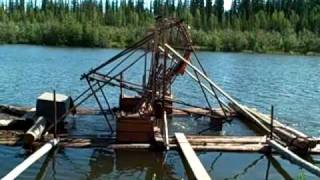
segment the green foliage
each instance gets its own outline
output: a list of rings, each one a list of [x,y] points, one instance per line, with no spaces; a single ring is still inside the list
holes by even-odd
[[[146,30],[153,24],[155,16],[160,15],[167,17],[179,17],[191,26],[193,41],[194,45],[217,51],[241,51],[270,52],[277,51],[307,53],[312,52],[320,52],[320,3],[316,0],[307,1],[303,0],[233,0],[231,10],[225,11],[223,7],[225,0],[180,0],[176,2],[172,0],[154,0],[147,4],[142,0],[82,0],[60,1],[42,0],[41,4],[34,0],[6,1],[0,0],[0,43],[21,43],[68,46],[105,47],[117,47],[122,48],[136,41],[144,35]]]

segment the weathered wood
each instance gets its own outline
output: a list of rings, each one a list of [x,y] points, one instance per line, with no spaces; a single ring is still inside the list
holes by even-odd
[[[167,114],[165,110],[164,113],[164,119],[163,117],[164,123],[164,129],[165,141],[164,142],[166,143],[164,143],[168,151],[169,149],[169,138],[168,127],[167,118]]]
[[[117,134],[116,139],[117,137],[117,142],[121,142],[140,143],[145,143],[152,142],[154,136],[153,127],[154,122],[151,118],[150,116],[142,118],[137,113],[131,114],[129,114],[121,113],[117,120],[117,126],[116,130]]]
[[[275,127],[284,129],[288,131],[297,136],[306,138],[309,136],[297,130],[285,125],[277,120],[274,120],[274,125]],[[245,108],[251,113],[258,118],[259,118],[267,124],[270,125],[271,120],[270,116],[264,114],[259,112],[254,109],[246,107],[243,108]]]
[[[192,171],[195,178],[200,180],[211,179],[209,175],[205,169],[195,153],[192,148],[188,141],[183,133],[175,133],[175,136],[182,151],[186,160],[187,160],[188,164],[190,167]]]
[[[208,110],[203,109],[199,108],[180,108],[171,106],[167,106],[165,107],[173,109],[173,114],[172,112],[171,116],[188,116],[193,114],[203,116],[208,116],[217,119],[224,119],[225,117],[221,109],[214,109],[213,108],[212,113]],[[226,115],[229,117],[235,117],[235,114],[233,113],[227,113]]]
[[[287,126],[283,124],[276,120],[274,120],[274,126],[273,130],[276,135],[280,138],[280,140],[286,143],[290,146],[290,148],[296,149],[298,151],[305,152],[309,151],[307,150],[315,147],[318,141],[317,139],[309,137],[305,134],[301,132]],[[262,123],[263,123],[268,127],[270,127],[271,120],[269,116],[265,115],[254,110],[244,106],[245,110],[246,109],[253,115],[260,119]]]
[[[233,144],[208,144],[206,145],[192,145],[192,148],[197,151],[209,151],[234,152],[246,152],[251,153],[249,152],[256,153],[264,153],[268,152],[268,145],[264,144],[237,144],[239,145]]]
[[[249,144],[253,144],[266,143],[266,136],[187,136],[188,141],[192,144],[195,143],[236,143]],[[170,138],[170,143],[176,143],[176,139],[174,138]]]
[[[31,111],[32,108],[28,107],[17,106],[7,105],[0,105],[0,112],[3,113],[9,114],[15,116],[21,117],[22,116],[26,113],[30,111]]]
[[[43,117],[43,116],[39,116],[41,117],[38,117],[34,124],[26,133],[24,137],[24,141],[25,143],[30,145],[31,144],[35,141],[41,138],[41,136],[43,133],[45,129],[47,122],[46,118]]]
[[[274,140],[267,140],[268,144],[282,155],[294,163],[305,169],[314,174],[320,177],[320,168],[315,165],[301,158],[297,155],[288,149],[284,147],[280,144],[278,143]]]
[[[192,147],[196,150],[203,151],[201,150],[210,151],[240,152],[260,152],[262,153],[267,152],[269,146],[266,142],[266,136],[204,136],[188,135],[187,138]],[[121,148],[125,149],[126,146],[128,149],[143,148],[149,149],[152,148],[158,148],[148,143],[123,143],[119,145],[115,143],[115,137],[110,137],[106,134],[102,135],[74,135],[70,136],[66,134],[60,134],[60,146],[64,147],[83,148],[98,147]],[[24,134],[23,131],[4,130],[0,130],[0,144],[10,146],[19,146],[23,144],[21,140]],[[177,142],[175,137],[170,137],[169,140],[170,148],[175,149],[177,148]],[[320,144],[314,148],[310,149],[309,154],[320,154]],[[47,140],[54,137],[50,134],[43,139]],[[162,137],[157,137],[155,141],[163,142]],[[40,145],[44,142],[34,142],[33,145]],[[228,147],[225,145],[228,144]]]

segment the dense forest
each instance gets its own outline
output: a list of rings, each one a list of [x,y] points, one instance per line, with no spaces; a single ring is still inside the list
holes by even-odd
[[[224,10],[224,0],[151,0],[146,4],[144,0],[19,0],[0,0],[0,43],[17,43],[97,47],[124,47],[142,37],[146,29],[151,26],[156,16],[160,15],[164,17],[177,17],[183,19],[190,25],[195,45],[215,51],[243,51],[266,52],[294,52],[301,53],[320,52],[320,0],[233,0],[231,10]]]

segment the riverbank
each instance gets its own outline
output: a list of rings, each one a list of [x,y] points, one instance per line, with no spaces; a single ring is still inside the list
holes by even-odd
[[[83,24],[75,22],[71,24],[58,22],[48,23],[11,22],[2,23],[0,25],[0,44],[22,44],[43,45],[56,46],[79,47],[117,48],[124,48],[140,39],[146,34],[144,28],[131,26],[121,27],[96,25],[88,24]],[[250,31],[243,31],[228,29],[219,29],[211,31],[207,31],[191,29],[193,44],[201,50],[219,52],[247,52],[251,53],[284,54],[320,55],[320,37],[316,34],[310,31],[306,30],[297,33],[291,30],[281,32],[260,30]]]
[[[195,46],[195,49],[198,51],[208,51],[212,52],[229,53],[238,53],[255,54],[259,54],[282,55],[289,55],[296,56],[300,55],[307,56],[320,56],[320,53],[318,52],[306,52],[306,53],[290,51],[289,52],[279,51],[268,51],[262,52],[249,50],[233,51],[213,51],[210,47],[200,46]]]
[[[201,52],[207,52],[226,53],[236,53],[253,54],[257,54],[276,55],[281,55],[300,56],[320,56],[320,53],[318,52],[309,52],[305,53],[297,52],[289,51],[291,52],[277,51],[273,51],[259,52],[250,50],[234,51],[215,51],[210,48],[211,47],[201,46],[194,46],[195,50]],[[10,43],[12,44],[6,43],[2,43],[1,45],[0,43],[0,47],[8,45],[9,46],[16,46],[14,45],[20,46],[24,46],[28,47],[33,46],[39,47],[58,48],[65,48],[70,49],[75,48],[73,49],[81,48],[89,50],[91,49],[95,50],[99,49],[103,50],[104,49],[113,49],[120,50],[126,48],[126,46],[122,47],[116,46],[105,48],[107,47],[97,47],[77,46],[57,45],[33,44],[20,43]]]

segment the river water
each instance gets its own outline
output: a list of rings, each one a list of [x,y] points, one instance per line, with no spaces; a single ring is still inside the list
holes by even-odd
[[[263,112],[268,113],[271,105],[275,105],[275,115],[285,123],[313,136],[319,136],[320,118],[320,57],[257,54],[198,52],[199,57],[210,77],[228,93],[244,104],[258,109]],[[100,64],[120,51],[116,49],[60,48],[23,45],[1,45],[0,50],[0,104],[10,104],[35,106],[36,98],[43,92],[55,89],[59,92],[76,97],[88,86],[80,79],[81,74]],[[77,149],[68,148],[59,150],[54,159],[50,160],[45,171],[44,166],[46,158],[42,158],[21,175],[20,179],[32,179],[42,177],[46,179],[188,179],[190,174],[189,170],[185,168],[183,160],[177,151],[159,152],[133,151],[116,151],[101,148],[93,149]],[[308,179],[317,179],[313,175],[277,155],[270,157],[254,153],[196,152],[199,158],[214,179],[267,179],[286,179],[304,177]],[[0,178],[7,173],[27,156],[26,152],[18,147],[12,147],[0,146]],[[205,105],[200,93],[196,92],[188,79],[180,77],[173,86],[173,92],[176,97],[188,97],[187,101]],[[194,128],[200,129],[208,126],[207,122],[194,121],[192,118],[186,119],[177,118],[169,122],[172,132],[179,131],[195,133]],[[98,116],[84,116],[77,119],[94,125],[95,129],[88,129],[84,126],[77,127],[80,132],[94,133],[106,131],[102,118]],[[238,121],[234,121],[230,124],[225,124],[224,133],[230,135],[253,135],[254,133]],[[116,105],[118,99],[114,90],[110,90],[112,105]],[[94,99],[85,102],[84,106],[96,107]],[[130,72],[130,78],[140,78],[136,72]],[[314,161],[319,161],[318,156],[313,156]]]

